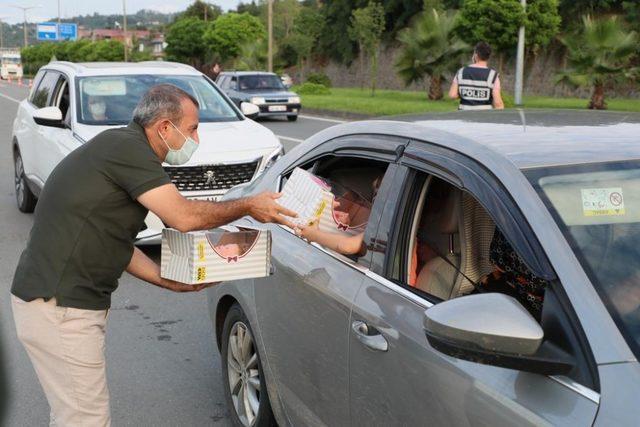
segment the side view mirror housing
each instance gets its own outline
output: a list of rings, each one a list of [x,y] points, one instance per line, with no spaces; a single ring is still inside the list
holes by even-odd
[[[65,124],[63,119],[61,110],[57,107],[52,106],[38,109],[34,112],[33,117],[36,124],[44,126],[62,128],[66,128],[66,124]]]
[[[443,302],[430,308],[425,311],[424,328],[429,342],[433,348],[443,353],[456,358],[489,365],[547,375],[565,375],[574,367],[572,357],[549,341],[544,341],[544,333],[540,325],[526,309],[514,298],[500,293],[486,293],[465,296]]]
[[[260,110],[259,107],[253,104],[246,102],[242,102],[240,106],[242,112],[247,118],[252,119],[256,118],[259,114]]]

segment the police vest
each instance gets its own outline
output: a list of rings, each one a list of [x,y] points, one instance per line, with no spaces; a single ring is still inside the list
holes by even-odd
[[[493,108],[493,97],[492,93],[498,74],[495,69],[489,68],[468,66],[460,69],[457,73],[458,92],[460,99],[459,109],[464,110],[484,110]]]

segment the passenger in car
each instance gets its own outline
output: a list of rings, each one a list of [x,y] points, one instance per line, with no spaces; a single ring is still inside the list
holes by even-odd
[[[352,236],[320,230],[318,219],[312,223],[308,225],[297,226],[295,231],[297,235],[309,241],[318,243],[324,247],[344,255],[361,256],[366,250],[364,243],[364,231]],[[383,174],[374,179],[372,183],[373,197],[374,201],[383,178]],[[349,216],[342,213],[340,220],[348,224]]]
[[[94,96],[89,96],[88,99],[88,109],[91,116],[91,120],[98,121],[104,121],[107,119],[106,112],[106,103],[102,97]]]
[[[550,282],[532,273],[521,258],[515,251],[502,233],[496,228],[491,244],[490,253],[490,259],[495,267],[494,271],[482,278],[478,284],[479,290],[504,293],[516,298],[536,319],[540,320],[545,290]]]

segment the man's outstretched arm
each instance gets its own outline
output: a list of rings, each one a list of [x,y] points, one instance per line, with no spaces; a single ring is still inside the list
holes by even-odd
[[[138,201],[148,209],[156,214],[165,224],[182,232],[215,228],[229,223],[248,214],[260,222],[269,223],[281,223],[293,229],[294,225],[284,216],[297,217],[296,213],[282,207],[275,200],[281,196],[277,193],[265,192],[252,197],[220,202],[212,202],[186,199],[177,189],[174,184],[167,184],[148,191],[138,197]]]

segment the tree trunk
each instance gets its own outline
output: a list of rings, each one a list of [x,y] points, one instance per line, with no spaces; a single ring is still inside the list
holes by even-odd
[[[360,74],[361,90],[364,90],[365,84],[365,56],[364,58],[365,53],[363,49],[362,43],[359,43],[360,68]]]
[[[430,83],[428,97],[429,100],[439,100],[443,98],[442,84],[442,80],[440,75],[432,75],[430,79]]]
[[[372,52],[371,57],[371,96],[375,96],[375,91],[377,82],[378,60],[378,53],[377,48]]]
[[[593,92],[588,108],[591,109],[603,110],[607,109],[607,105],[605,101],[604,84],[600,82],[594,83],[594,88]]]

